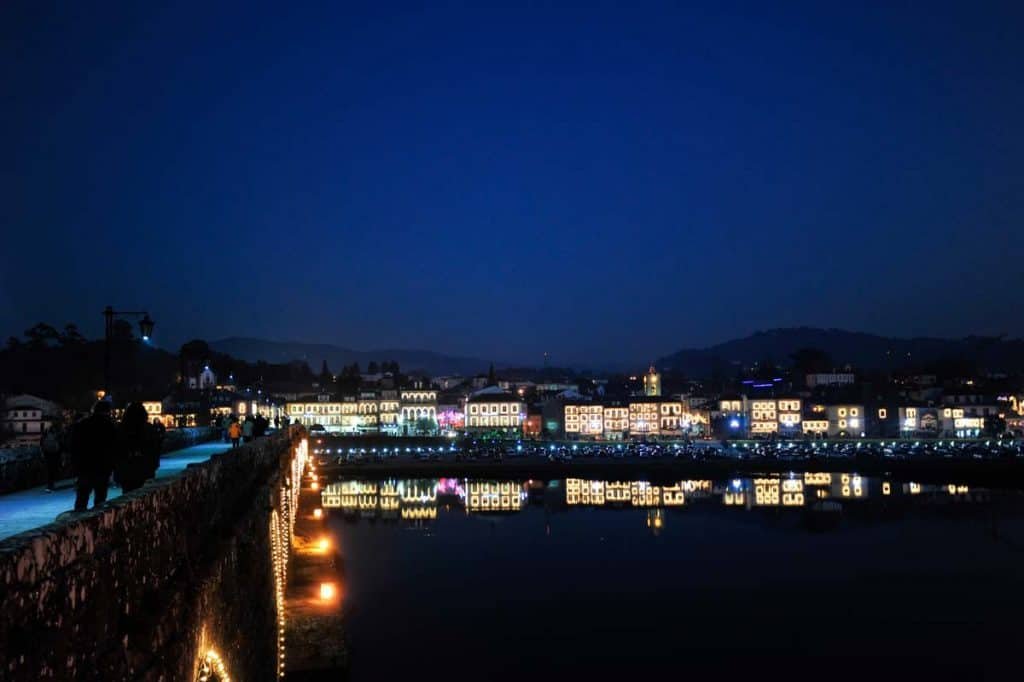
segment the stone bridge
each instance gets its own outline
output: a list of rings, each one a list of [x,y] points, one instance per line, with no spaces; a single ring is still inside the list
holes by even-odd
[[[0,680],[117,680],[276,679],[283,649],[280,561],[287,562],[287,538],[291,532],[297,498],[289,484],[299,478],[295,460],[299,437],[282,434],[263,439],[189,467],[179,478],[153,482],[94,511],[73,515],[1,542],[0,553]]]

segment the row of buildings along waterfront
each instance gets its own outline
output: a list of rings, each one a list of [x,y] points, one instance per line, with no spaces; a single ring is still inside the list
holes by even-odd
[[[523,397],[494,386],[481,389],[464,396],[448,393],[439,398],[439,390],[417,381],[412,387],[403,389],[387,388],[374,391],[363,391],[355,395],[315,394],[291,400],[286,404],[285,414],[290,421],[310,427],[323,428],[327,433],[347,434],[428,435],[442,432],[494,432],[510,435],[522,435],[527,421],[527,405]]]
[[[991,382],[983,378],[941,379],[928,375],[861,376],[850,370],[803,374],[790,371],[768,378],[742,378],[718,382],[689,380],[651,368],[639,376],[578,374],[525,370],[469,377],[381,372],[359,375],[353,384],[344,385],[329,374],[298,381],[237,386],[230,372],[222,381],[208,364],[196,363],[187,367],[177,387],[164,396],[138,396],[151,420],[172,429],[224,422],[225,418],[265,417],[275,424],[298,423],[318,431],[345,435],[378,434],[397,436],[459,434],[602,441],[702,438],[968,438],[1024,433],[1024,389],[1011,378]],[[0,441],[32,443],[54,421],[69,421],[67,411],[58,404],[29,394],[4,396]]]

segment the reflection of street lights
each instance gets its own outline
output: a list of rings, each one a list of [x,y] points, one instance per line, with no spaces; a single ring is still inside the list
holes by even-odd
[[[141,317],[139,324],[140,331],[143,341],[149,341],[155,324],[146,311],[115,311],[111,306],[107,306],[103,312],[105,320],[105,343],[104,366],[104,390],[106,395],[110,395],[110,376],[111,342],[115,317]]]

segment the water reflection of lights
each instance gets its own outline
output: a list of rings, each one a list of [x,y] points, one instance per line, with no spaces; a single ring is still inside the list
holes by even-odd
[[[902,493],[914,495],[924,492],[953,495],[968,499],[969,487],[957,484],[925,486],[916,483],[894,484],[887,480],[872,482],[856,473],[807,472],[732,479],[716,482],[709,479],[683,480],[668,485],[657,485],[647,481],[614,481],[571,478],[556,482],[471,480],[454,478],[374,481],[346,481],[324,485],[320,495],[323,508],[339,508],[363,518],[389,518],[418,523],[437,519],[439,505],[449,510],[461,507],[466,513],[519,512],[526,508],[528,500],[550,500],[552,495],[561,495],[564,487],[564,502],[569,507],[619,507],[651,510],[686,506],[702,500],[719,500],[722,506],[733,508],[802,508],[814,501],[830,499],[857,501]]]
[[[512,481],[467,481],[465,485],[467,490],[466,505],[466,512],[511,511],[519,511],[526,494],[519,483]]]
[[[685,504],[686,491],[711,491],[711,481],[683,481],[667,486],[655,486],[645,481],[625,482],[578,479],[566,479],[565,484],[567,506],[601,506],[608,504],[626,503],[635,507],[644,507],[681,506]]]
[[[221,657],[216,650],[210,649],[205,654],[200,664],[197,677],[198,682],[230,682],[231,678]]]
[[[803,476],[805,485],[816,486],[831,486],[832,482],[832,474],[825,472],[806,472]]]
[[[412,507],[401,509],[401,518],[404,520],[433,520],[437,518],[437,507],[426,507],[418,508]]]
[[[725,492],[723,495],[723,502],[725,506],[745,506],[745,492]]]
[[[652,509],[647,512],[647,527],[651,530],[654,535],[659,535],[664,525],[664,512],[660,509]]]

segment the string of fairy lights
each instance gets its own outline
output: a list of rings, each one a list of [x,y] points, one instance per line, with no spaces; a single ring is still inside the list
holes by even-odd
[[[288,559],[291,546],[301,486],[301,477],[308,460],[308,441],[304,438],[296,447],[291,461],[289,475],[285,476],[279,492],[281,511],[272,510],[270,524],[271,548],[274,578],[275,602],[278,628],[276,678],[281,679],[285,676],[286,666],[285,629],[286,625],[285,602],[285,593],[287,582]]]

